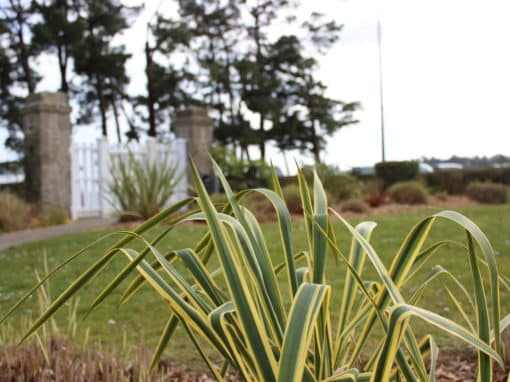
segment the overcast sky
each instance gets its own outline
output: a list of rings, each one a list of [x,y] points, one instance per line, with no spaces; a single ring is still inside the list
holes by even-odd
[[[331,94],[346,99],[356,99],[362,102],[364,110],[359,115],[361,123],[338,133],[330,142],[328,148],[328,159],[347,165],[355,165],[380,160],[380,137],[376,29],[378,14],[382,23],[383,79],[387,158],[396,160],[434,156],[446,158],[452,155],[479,155],[510,154],[510,52],[508,48],[510,36],[509,3],[503,0],[473,1],[436,0],[416,1],[393,0],[376,2],[366,1],[339,2],[334,12],[345,25],[342,40],[323,62],[321,74],[330,87]]]
[[[467,156],[504,154],[510,156],[510,24],[507,20],[510,8],[508,1],[502,0],[469,1],[445,0],[302,0],[303,5],[298,11],[302,16],[310,13],[312,9],[323,12],[345,25],[339,43],[325,56],[321,58],[320,77],[328,87],[329,95],[345,101],[360,101],[363,109],[356,114],[361,123],[343,129],[330,139],[324,158],[327,163],[336,164],[343,168],[373,164],[381,159],[381,150],[377,40],[377,18],[382,22],[382,54],[386,140],[386,155],[388,160],[416,159],[425,156],[447,158],[454,154]],[[127,68],[132,79],[131,89],[141,91],[144,85],[143,62],[143,48],[146,22],[157,7],[171,14],[175,7],[172,0],[151,0],[146,2],[145,10],[122,40],[134,56]],[[52,70],[51,59],[45,58],[40,63],[47,74],[47,78],[37,90],[54,90],[58,84],[56,66]],[[97,139],[89,130],[77,127],[74,138],[81,141]],[[282,155],[275,150],[270,150],[273,161],[283,167]],[[295,153],[288,153],[289,163],[295,157],[304,162],[311,162],[311,158],[304,158]]]

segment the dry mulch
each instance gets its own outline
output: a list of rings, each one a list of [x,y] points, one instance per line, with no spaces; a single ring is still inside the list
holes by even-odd
[[[18,347],[12,346],[0,346],[0,382],[110,382],[125,381],[194,382],[205,382],[214,381],[211,375],[205,372],[193,370],[167,359],[160,361],[157,367],[152,373],[148,374],[151,352],[143,348],[137,349],[134,354],[126,355],[114,350],[114,352],[99,348],[78,349],[68,342],[59,340],[52,340],[46,347],[50,361],[49,366],[39,346],[33,342]],[[475,382],[476,360],[473,354],[456,354],[440,353],[440,358],[437,369],[437,380],[444,382]],[[501,370],[495,367],[494,382],[507,382],[508,371]],[[229,382],[242,381],[235,374],[229,374],[225,380]]]
[[[476,382],[476,367],[477,369],[476,359],[471,357],[465,358],[458,356],[450,356],[441,360],[437,366],[436,381],[441,382]],[[179,378],[174,381],[198,382],[213,381],[215,380],[213,378],[204,373],[188,372],[184,369],[182,369],[182,374],[175,373],[172,377]],[[505,371],[500,369],[499,367],[495,367],[494,372],[494,382],[507,382],[509,372],[509,368]],[[225,380],[233,382],[242,380],[231,376]]]
[[[449,355],[442,358],[438,363],[436,376],[438,381],[447,382],[476,382],[476,374],[477,364],[475,356],[463,355]],[[494,376],[493,380],[496,382],[506,382],[507,380],[510,369],[502,370],[497,364],[494,369]]]
[[[377,207],[370,208],[370,210],[366,213],[341,212],[344,217],[367,217],[395,213],[425,210],[429,209],[433,210],[444,209],[455,209],[480,205],[479,203],[470,199],[465,196],[448,196],[445,198],[429,197],[426,204],[411,205],[394,203],[390,202]]]

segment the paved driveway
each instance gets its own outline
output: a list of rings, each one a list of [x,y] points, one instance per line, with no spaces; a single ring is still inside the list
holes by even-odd
[[[67,224],[33,229],[8,233],[0,234],[0,251],[8,248],[14,246],[30,242],[42,240],[52,237],[66,234],[91,230],[96,230],[107,227],[114,223],[117,219],[113,218],[101,219],[93,218],[89,218],[87,219],[80,219]]]

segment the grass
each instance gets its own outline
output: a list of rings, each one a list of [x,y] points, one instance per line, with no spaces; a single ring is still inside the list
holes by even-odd
[[[79,323],[82,329],[89,328],[91,338],[110,344],[121,343],[125,334],[130,344],[137,345],[142,340],[150,346],[155,344],[168,315],[164,304],[160,304],[160,299],[151,289],[147,288],[125,306],[118,308],[115,297],[120,297],[120,290],[111,298],[106,301],[84,321]],[[35,283],[34,271],[42,269],[44,252],[46,252],[50,269],[94,240],[114,231],[107,231],[73,234],[12,248],[0,253],[0,316],[23,294]],[[497,252],[499,269],[505,276],[510,276],[510,205],[468,207],[459,211],[477,223],[486,234]],[[387,266],[410,228],[422,218],[432,213],[432,209],[376,216],[371,219],[379,224],[372,237],[372,243]],[[111,236],[107,241],[74,262],[67,269],[52,280],[52,294],[55,295],[76,277],[89,264],[96,259],[100,252],[117,238]],[[456,274],[463,284],[471,278],[467,257],[458,250],[447,248],[434,258],[427,269],[439,264]],[[162,249],[183,248],[197,240],[205,230],[205,226],[198,224],[178,227],[157,247]],[[82,318],[89,304],[100,290],[125,264],[125,259],[119,257],[93,285],[89,285],[81,292],[79,313]],[[185,363],[192,364],[199,357],[184,334],[179,332],[167,350],[167,355]],[[436,282],[437,289],[431,288],[424,298],[424,305],[448,316],[459,319],[445,294],[440,287],[440,283]],[[333,283],[333,306],[338,306],[345,268],[331,256],[328,260],[327,271]],[[454,240],[463,238],[463,231],[450,224],[441,221],[434,229],[431,239],[446,238]],[[278,257],[281,251],[275,223],[265,223],[263,227],[271,253]],[[304,224],[297,220],[294,224],[295,249],[305,248]],[[337,224],[336,228],[338,241],[341,249],[347,252],[350,243],[348,233]],[[510,313],[510,293],[503,289],[502,300],[503,316]],[[17,315],[30,315],[36,304],[25,306]],[[443,345],[457,346],[451,339],[444,340]],[[155,236],[161,228],[149,232],[148,236]],[[64,320],[66,316],[64,311],[60,316],[60,320]],[[405,296],[409,296],[412,291],[403,291]],[[360,219],[352,219],[351,223],[357,223]],[[20,321],[14,318],[13,325]],[[275,264],[284,259],[277,258]]]

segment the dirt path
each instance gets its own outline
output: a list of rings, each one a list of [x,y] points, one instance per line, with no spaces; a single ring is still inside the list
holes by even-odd
[[[43,240],[52,237],[67,234],[105,228],[113,224],[117,220],[113,218],[100,219],[102,218],[89,218],[87,219],[80,219],[67,224],[62,225],[38,228],[1,234],[0,237],[0,251],[10,247],[34,241]]]

